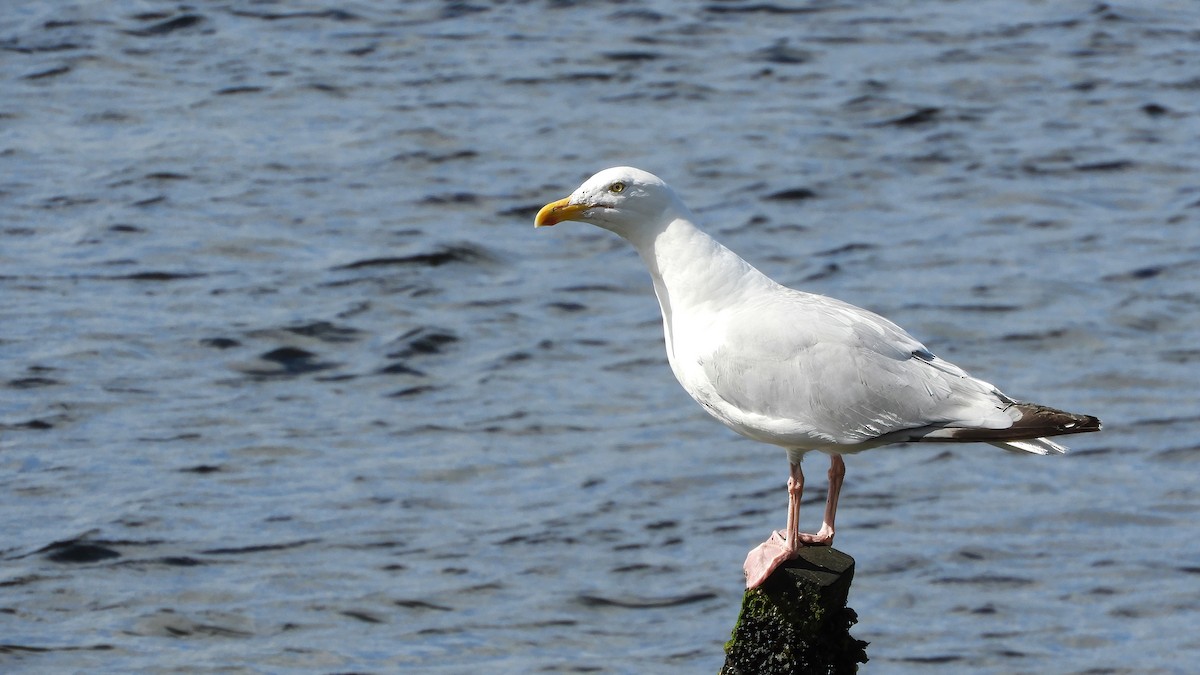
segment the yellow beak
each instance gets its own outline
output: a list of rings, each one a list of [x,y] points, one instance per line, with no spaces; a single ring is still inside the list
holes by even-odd
[[[584,204],[569,204],[569,198],[565,198],[546,205],[540,209],[535,218],[535,227],[552,226],[560,222],[579,219],[582,213],[590,207]]]

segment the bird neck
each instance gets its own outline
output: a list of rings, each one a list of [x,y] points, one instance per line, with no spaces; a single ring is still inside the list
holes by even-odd
[[[630,238],[650,272],[662,313],[669,355],[672,355],[673,336],[681,316],[707,315],[706,309],[716,312],[737,302],[748,284],[773,283],[759,271],[697,227],[683,215],[669,219],[664,227],[639,239]]]
[[[685,217],[676,217],[655,235],[634,244],[650,272],[661,300],[664,293],[671,298],[673,304],[721,303],[722,299],[736,294],[746,283],[765,278],[761,273],[734,253],[697,227]]]

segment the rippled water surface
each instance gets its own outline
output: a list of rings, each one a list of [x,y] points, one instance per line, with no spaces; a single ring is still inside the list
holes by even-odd
[[[638,257],[614,236],[576,223],[534,232],[532,214],[601,167],[632,163],[672,182],[711,232],[781,282],[846,299],[890,316],[941,354],[1017,396],[1103,417],[1104,433],[1071,439],[1074,453],[1048,458],[1010,456],[987,446],[886,448],[849,458],[837,544],[859,562],[851,597],[874,672],[1185,673],[1200,659],[1200,512],[1198,379],[1200,366],[1200,8],[1195,3],[997,2],[626,2],[41,2],[14,0],[0,14],[0,557],[0,668],[7,672],[716,672],[739,606],[744,552],[784,522],[784,452],[739,438],[706,416],[674,382],[665,361],[656,302]],[[815,456],[804,527],[815,527],[823,469]]]

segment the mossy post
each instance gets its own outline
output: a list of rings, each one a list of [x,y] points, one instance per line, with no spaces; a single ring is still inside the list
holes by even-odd
[[[725,645],[726,661],[719,675],[773,675],[821,673],[836,674],[857,672],[858,664],[867,662],[866,642],[854,639],[848,629],[858,620],[854,610],[846,606],[854,570],[854,559],[831,547],[807,547],[802,549],[799,557],[782,565],[758,588],[745,591],[741,612],[731,638]]]

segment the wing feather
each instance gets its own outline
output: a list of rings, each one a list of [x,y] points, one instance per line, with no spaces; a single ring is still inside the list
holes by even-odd
[[[695,355],[711,387],[711,393],[749,419],[789,421],[796,427],[839,444],[864,443],[896,431],[936,425],[1002,429],[1012,425],[1014,417],[1005,412],[1006,400],[992,385],[972,377],[956,366],[938,358],[897,325],[869,311],[826,297],[781,288],[782,292],[765,296],[733,312],[723,312],[720,326],[714,326],[708,343],[712,347]]]

